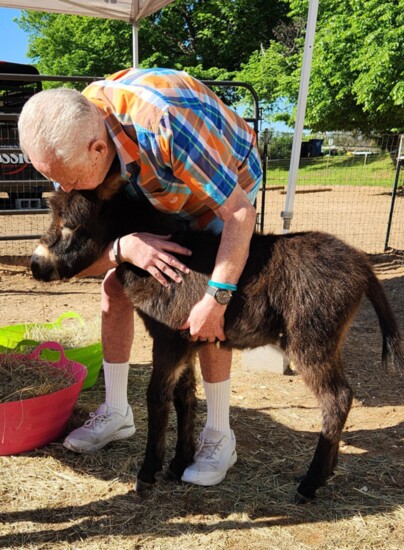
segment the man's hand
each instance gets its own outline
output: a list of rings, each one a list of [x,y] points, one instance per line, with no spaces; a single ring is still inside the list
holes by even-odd
[[[218,304],[212,296],[205,294],[203,298],[193,307],[187,320],[180,329],[184,330],[189,329],[190,335],[192,341],[201,341],[214,342],[217,340],[222,341],[227,340],[224,331],[224,314],[227,306]]]
[[[169,240],[172,235],[166,235],[162,236],[149,233],[136,233],[124,236],[120,240],[120,256],[122,261],[131,263],[147,271],[164,286],[169,286],[166,276],[178,283],[182,283],[182,277],[174,270],[176,269],[184,273],[189,273],[189,268],[182,263],[175,257],[170,254],[170,252],[189,256],[192,252],[178,244]]]
[[[193,253],[189,250],[176,243],[169,240],[172,235],[166,235],[162,236],[149,233],[136,233],[134,234],[129,234],[120,238],[120,257],[122,261],[131,263],[147,271],[154,277],[164,286],[168,286],[168,282],[164,275],[177,282],[181,283],[183,278],[174,270],[176,269],[184,273],[189,273],[189,268],[182,263],[175,257],[170,254],[170,252],[187,256]],[[75,276],[79,277],[98,276],[103,274],[112,268],[116,267],[116,263],[113,251],[113,243],[111,242],[100,258],[96,260],[93,264]]]

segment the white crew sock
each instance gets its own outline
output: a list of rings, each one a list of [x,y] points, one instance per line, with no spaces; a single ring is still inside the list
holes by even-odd
[[[203,380],[203,384],[205,391],[207,406],[207,415],[206,428],[210,428],[226,434],[230,439],[231,435],[229,415],[230,405],[230,391],[231,381],[229,379],[224,382],[210,383]]]
[[[108,407],[113,409],[125,416],[127,412],[128,404],[127,393],[129,366],[129,362],[123,363],[109,363],[104,360],[103,364],[106,393],[106,397],[105,401]]]

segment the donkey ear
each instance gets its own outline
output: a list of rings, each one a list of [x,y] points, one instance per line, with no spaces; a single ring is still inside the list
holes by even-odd
[[[120,170],[118,170],[108,173],[104,181],[97,188],[97,196],[102,200],[109,200],[121,190],[127,183],[120,175]]]

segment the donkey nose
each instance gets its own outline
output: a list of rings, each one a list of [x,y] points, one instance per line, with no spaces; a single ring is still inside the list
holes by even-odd
[[[34,278],[37,280],[47,282],[58,279],[58,274],[53,264],[45,257],[34,252],[31,257],[30,264],[30,268]]]

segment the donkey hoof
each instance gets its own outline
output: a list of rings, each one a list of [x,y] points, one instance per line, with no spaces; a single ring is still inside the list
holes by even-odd
[[[165,473],[164,476],[164,480],[169,481],[174,481],[178,482],[181,478],[181,476],[178,476],[178,474],[170,468],[168,468]]]
[[[312,502],[312,501],[314,498],[307,497],[298,492],[297,491],[294,497],[294,504],[301,505],[308,504],[306,503]]]
[[[142,479],[137,478],[135,488],[136,492],[140,494],[144,494],[152,489],[154,485],[154,483],[147,482],[140,480]]]

